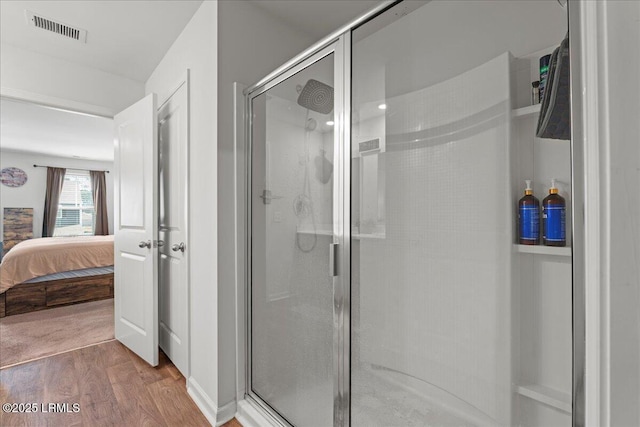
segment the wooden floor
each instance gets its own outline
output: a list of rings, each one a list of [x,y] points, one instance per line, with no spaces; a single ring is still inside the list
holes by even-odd
[[[152,368],[116,340],[92,346],[0,370],[0,403],[35,403],[38,413],[12,413],[0,412],[0,426],[203,426],[210,425],[186,392],[185,379],[171,362],[161,353],[159,367]],[[68,404],[68,408],[58,405],[67,412],[43,412],[49,403]],[[239,426],[235,419],[225,425],[232,427]],[[79,411],[74,412],[73,404],[79,404]]]

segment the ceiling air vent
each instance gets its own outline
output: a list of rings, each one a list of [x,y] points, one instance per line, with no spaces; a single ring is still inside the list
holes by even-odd
[[[26,19],[28,24],[38,28],[52,32],[64,37],[84,43],[86,43],[87,31],[82,29],[77,28],[49,19],[30,11],[25,10]]]

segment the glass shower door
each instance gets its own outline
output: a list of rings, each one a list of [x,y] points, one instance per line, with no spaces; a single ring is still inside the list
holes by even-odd
[[[543,200],[552,177],[562,182],[563,198],[571,199],[570,141],[535,139],[537,111],[531,96],[532,83],[540,79],[539,59],[560,43],[567,33],[566,13],[556,2],[462,0],[458,1],[402,2],[352,31],[351,216],[351,425],[355,427],[456,426],[571,426],[572,356],[571,252],[566,248],[517,246],[515,211],[526,179],[532,180],[536,196]],[[543,27],[531,16],[545,16]]]
[[[250,394],[282,421],[298,426],[332,426],[334,413],[334,339],[333,278],[330,272],[330,246],[334,241],[334,113],[334,53],[318,54],[320,59],[257,95],[251,98],[251,270],[250,293]]]

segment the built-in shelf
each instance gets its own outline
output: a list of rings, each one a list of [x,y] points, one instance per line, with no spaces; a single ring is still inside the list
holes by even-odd
[[[525,384],[517,387],[517,393],[524,396],[560,410],[569,414],[572,412],[571,403],[571,398],[570,394],[562,392],[537,384]]]
[[[352,234],[352,238],[357,240],[368,239],[384,239],[387,237],[383,234]]]
[[[301,234],[308,235],[312,235],[333,236],[333,232],[329,230],[318,229],[318,230],[309,229],[303,228],[305,229],[297,229],[296,233]]]
[[[316,230],[304,228],[305,229],[298,229],[297,232],[298,234],[309,235],[333,236],[333,232],[328,230]],[[356,240],[367,239],[385,239],[385,234],[352,234],[351,237]]]
[[[543,255],[560,256],[564,256],[569,257],[572,256],[571,247],[558,247],[539,245],[528,245],[514,244],[514,251],[520,253],[525,253]]]
[[[534,104],[536,105],[527,106],[512,110],[512,117],[524,117],[533,115],[539,113],[541,108],[541,104]]]

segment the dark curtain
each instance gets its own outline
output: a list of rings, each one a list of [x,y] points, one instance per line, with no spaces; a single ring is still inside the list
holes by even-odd
[[[52,237],[54,232],[55,225],[59,202],[60,196],[64,181],[64,177],[66,172],[66,168],[59,168],[47,167],[47,181],[45,199],[42,237]]]
[[[90,171],[90,175],[92,184],[92,188],[95,217],[95,222],[94,235],[108,235],[109,233],[108,226],[106,184],[105,171]]]

